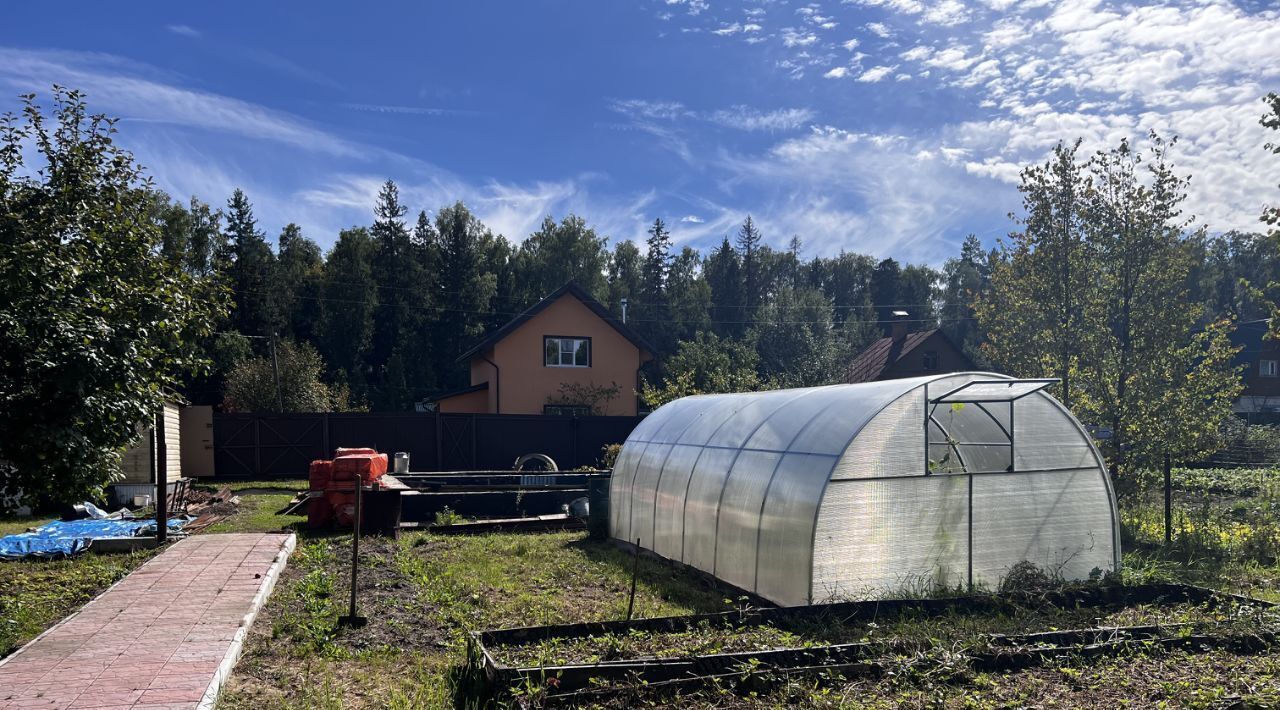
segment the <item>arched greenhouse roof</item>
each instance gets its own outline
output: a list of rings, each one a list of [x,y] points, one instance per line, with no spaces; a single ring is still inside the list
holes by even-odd
[[[1102,459],[1084,429],[1045,389],[1049,381],[1015,379],[989,373],[958,374],[790,390],[692,396],[673,401],[647,416],[628,438],[615,464],[610,491],[610,528],[612,536],[705,571],[736,586],[781,604],[810,604],[831,600],[910,593],[941,587],[995,586],[1014,564],[1025,560],[1070,580],[1115,569],[1120,554],[1115,500]]]

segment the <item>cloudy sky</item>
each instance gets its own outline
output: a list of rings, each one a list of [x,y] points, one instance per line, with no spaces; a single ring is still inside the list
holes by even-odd
[[[1211,230],[1256,229],[1263,204],[1280,201],[1280,162],[1263,150],[1262,95],[1280,88],[1280,11],[1271,0],[1175,0],[1153,3],[1100,0],[787,0],[479,1],[449,3],[142,3],[23,3],[10,6],[0,33],[0,112],[18,108],[17,94],[58,83],[85,90],[92,109],[120,117],[120,137],[168,192],[222,204],[235,186],[246,190],[271,236],[292,220],[323,245],[332,244],[340,227],[370,222],[373,196],[382,179],[395,178],[414,211],[462,199],[498,232],[522,240],[546,214],[580,213],[613,240],[637,238],[658,215],[672,223],[677,240],[704,247],[729,234],[749,211],[775,246],[799,233],[809,255],[849,250],[940,264],[971,231],[989,244],[1012,227],[1006,214],[1018,211],[1017,172],[1062,140],[1083,139],[1089,151],[1155,130],[1179,137],[1173,160],[1193,178],[1188,210]]]

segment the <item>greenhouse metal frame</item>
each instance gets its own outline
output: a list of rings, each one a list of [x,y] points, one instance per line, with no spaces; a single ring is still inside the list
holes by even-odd
[[[940,589],[995,588],[1016,563],[1027,561],[1067,580],[1117,569],[1120,550],[1115,497],[1102,459],[1080,422],[1044,390],[1056,380],[1011,378],[997,374],[972,372],[850,385],[687,397],[658,408],[632,432],[615,463],[610,492],[610,535],[703,571],[782,606],[930,593]]]

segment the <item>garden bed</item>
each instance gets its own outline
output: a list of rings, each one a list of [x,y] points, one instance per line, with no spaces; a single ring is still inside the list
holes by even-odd
[[[1271,647],[1280,628],[1280,619],[1269,603],[1190,586],[1158,585],[1081,587],[1036,595],[955,597],[946,599],[873,601],[786,609],[744,610],[728,613],[619,622],[506,629],[472,634],[469,656],[474,670],[486,680],[489,691],[499,695],[511,688],[543,687],[552,699],[660,684],[681,687],[764,673],[775,679],[796,674],[883,674],[887,659],[923,655],[938,647],[958,648],[972,671],[1003,671],[1030,667],[1065,654],[1094,656],[1125,652],[1136,644],[1167,649],[1222,648],[1249,653]]]

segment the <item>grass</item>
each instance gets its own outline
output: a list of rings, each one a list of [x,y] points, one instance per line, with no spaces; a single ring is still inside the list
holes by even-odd
[[[337,617],[346,612],[350,550],[347,535],[314,535],[299,526],[300,518],[273,515],[304,482],[238,482],[236,490],[275,488],[279,493],[243,493],[241,511],[210,531],[300,530],[299,546],[250,636],[242,659],[219,703],[221,708],[417,708],[467,706],[466,637],[470,630],[621,618],[625,615],[632,558],[609,544],[588,541],[583,533],[509,534],[451,537],[415,531],[395,541],[368,537],[363,544],[359,604],[370,625],[357,630],[337,627]],[[1218,707],[1236,702],[1245,707],[1280,706],[1280,654],[1246,655],[1217,650],[1189,653],[1137,649],[1115,658],[1059,658],[1037,668],[999,673],[974,673],[966,663],[966,652],[982,634],[1108,623],[1133,624],[1149,621],[1222,621],[1197,609],[1135,609],[1118,613],[1033,611],[1011,617],[980,616],[887,620],[864,626],[833,624],[811,629],[696,630],[683,636],[648,635],[507,649],[511,660],[569,660],[786,646],[868,639],[916,639],[913,649],[888,660],[886,674],[872,678],[773,679],[758,687],[716,686],[674,698],[639,692],[600,700],[603,706],[887,708],[892,707]],[[1121,504],[1125,553],[1122,574],[1124,582],[1185,581],[1280,601],[1280,531],[1278,471],[1176,471],[1175,544],[1164,548],[1159,477],[1147,473],[1125,483]],[[144,560],[148,552],[129,556],[85,556],[61,563],[0,564],[0,627],[0,643],[10,647],[33,635]],[[727,591],[659,562],[641,558],[635,615],[645,617],[727,610],[735,606]],[[29,521],[0,521],[0,530],[22,529]],[[537,705],[537,689],[526,689],[523,700]]]
[[[0,562],[0,657],[6,656],[84,604],[155,554],[154,549],[123,554],[85,554],[75,558],[51,561],[22,561]]]
[[[477,629],[622,618],[626,613],[632,558],[608,543],[591,541],[577,532],[524,535],[437,536],[426,533],[404,534],[398,541],[370,538],[362,542],[360,610],[371,622],[362,629],[341,629],[335,622],[346,611],[349,545],[344,535],[301,542],[276,591],[251,633],[242,660],[219,704],[223,708],[400,707],[451,707],[466,653],[466,632]],[[728,607],[724,593],[704,581],[653,560],[641,559],[635,606],[638,617],[721,611]]]
[[[8,655],[103,591],[156,554],[155,550],[118,554],[87,553],[65,560],[27,560],[0,562],[0,659]],[[280,494],[242,495],[240,509],[227,519],[210,527],[206,532],[265,532],[279,530],[306,520],[299,516],[276,516],[275,512],[291,499],[294,491],[306,488],[306,481],[271,481],[267,482],[239,482],[230,485],[233,490],[260,488],[280,489]],[[0,520],[0,536],[19,533],[51,521],[47,515],[22,518],[11,517]]]

